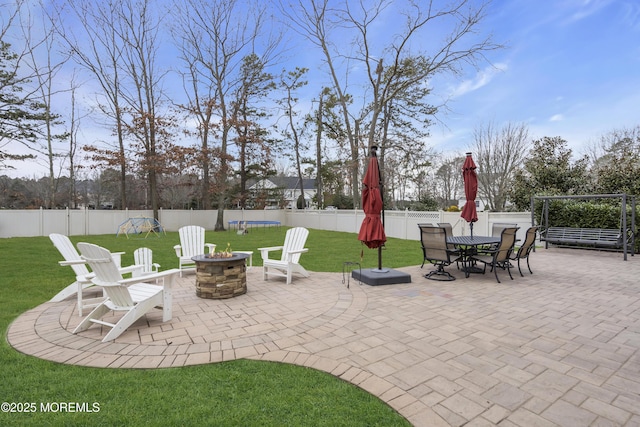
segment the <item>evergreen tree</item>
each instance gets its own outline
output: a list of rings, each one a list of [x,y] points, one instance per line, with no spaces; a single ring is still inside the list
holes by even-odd
[[[11,50],[11,45],[0,40],[0,168],[14,168],[5,162],[15,160],[23,160],[35,157],[32,155],[11,153],[5,149],[11,142],[18,142],[32,149],[39,135],[39,128],[46,118],[46,111],[42,104],[31,100],[27,97],[21,97],[23,90],[23,84],[29,83],[29,79],[18,77],[18,55]]]

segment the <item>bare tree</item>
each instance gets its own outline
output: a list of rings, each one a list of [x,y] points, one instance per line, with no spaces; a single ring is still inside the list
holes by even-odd
[[[451,201],[459,199],[460,191],[463,185],[462,172],[462,166],[464,162],[464,157],[458,156],[447,158],[445,158],[437,169],[434,177],[436,190],[434,195],[439,201],[440,207],[444,209],[449,207]]]
[[[624,153],[640,153],[640,125],[636,125],[635,127],[627,128],[613,129],[600,135],[598,139],[589,143],[586,149],[589,160],[595,169],[609,162],[612,156],[620,156]]]
[[[203,196],[210,191],[209,165],[213,160],[217,161],[215,177],[215,188],[218,212],[215,230],[224,230],[223,210],[227,204],[227,193],[229,186],[230,153],[231,133],[233,129],[233,110],[234,94],[242,83],[242,75],[241,71],[244,58],[253,52],[265,66],[270,63],[274,50],[277,46],[278,39],[263,33],[265,20],[268,16],[263,3],[228,0],[188,0],[183,3],[179,13],[174,15],[177,19],[174,35],[183,60],[187,68],[185,89],[190,99],[189,110],[193,112],[200,128],[200,132],[204,180]],[[217,125],[220,139],[214,160],[210,155],[212,150],[209,143],[209,138]],[[260,38],[263,42],[262,51],[258,51],[258,42]]]
[[[161,109],[163,95],[161,90],[164,74],[159,70],[157,56],[160,48],[159,35],[161,28],[161,17],[153,13],[153,2],[149,0],[121,0],[122,4],[116,15],[116,31],[122,37],[123,45],[121,64],[131,85],[122,86],[122,96],[126,103],[130,118],[126,123],[127,131],[134,139],[134,151],[139,158],[140,171],[147,177],[150,205],[157,220],[160,205],[158,184],[160,175],[166,170],[168,158],[173,149],[171,130],[174,125],[173,121],[164,115]]]
[[[411,118],[404,123],[421,122],[424,129],[429,126],[431,117],[438,109],[427,104],[427,97],[430,91],[427,82],[437,73],[459,73],[464,64],[477,65],[486,52],[501,47],[492,42],[490,36],[477,38],[478,28],[485,16],[486,4],[482,1],[477,7],[468,0],[457,0],[442,6],[435,0],[420,2],[409,1],[405,3],[387,0],[360,0],[356,2],[343,1],[340,7],[330,7],[329,0],[299,0],[293,7],[283,2],[280,7],[291,27],[321,50],[337,98],[350,151],[351,169],[351,180],[357,183],[360,169],[360,149],[368,153],[373,144],[381,147],[380,160],[383,169],[389,123],[403,115]],[[448,28],[446,36],[436,43],[430,43],[429,51],[417,51],[415,41],[434,28]],[[398,31],[383,35],[375,29],[381,20],[392,20],[398,23]],[[352,193],[355,204],[359,201],[358,188],[354,186]],[[404,103],[404,108],[392,108],[401,105],[410,95],[412,100]],[[353,69],[364,71],[361,75],[352,74]]]
[[[59,128],[63,123],[60,115],[53,112],[54,98],[64,90],[56,86],[56,82],[60,80],[58,74],[68,58],[67,55],[61,55],[57,53],[57,45],[56,34],[54,30],[53,21],[46,17],[40,17],[38,24],[34,23],[31,13],[27,11],[22,18],[22,30],[28,53],[28,59],[24,62],[34,77],[36,92],[34,96],[38,103],[43,106],[45,112],[42,130],[43,143],[41,151],[46,156],[49,170],[48,183],[48,196],[46,200],[46,207],[53,208],[56,203],[55,196],[57,192],[57,176],[60,172],[55,169],[57,159],[63,156],[56,143],[68,139],[68,133]],[[43,10],[43,4],[39,4]]]
[[[76,160],[78,154],[79,142],[78,135],[82,119],[86,117],[88,113],[82,113],[78,107],[78,102],[76,98],[79,85],[77,81],[75,73],[73,74],[69,83],[70,101],[70,110],[68,140],[69,139],[67,156],[69,163],[69,176],[70,182],[69,195],[70,207],[75,208],[77,207],[78,198],[76,186],[77,182],[77,171],[82,168],[81,164],[77,163]]]
[[[61,24],[57,27],[67,43],[76,62],[91,73],[97,80],[102,91],[102,101],[99,101],[100,111],[111,120],[109,127],[113,128],[116,140],[114,144],[109,144],[110,148],[104,149],[93,146],[94,158],[104,163],[108,166],[117,166],[120,177],[120,204],[122,208],[127,207],[127,191],[126,186],[127,164],[127,156],[125,144],[124,115],[124,108],[121,92],[122,81],[120,65],[124,43],[113,24],[120,2],[87,2],[83,0],[68,0],[69,9],[72,13],[70,18],[71,22],[78,22],[80,25],[64,24],[62,17],[66,15],[59,9],[57,13]]]
[[[489,209],[495,211],[501,211],[505,209],[510,189],[513,183],[515,173],[522,165],[531,145],[527,125],[523,123],[517,124],[509,123],[501,128],[497,128],[492,124],[477,127],[474,131],[473,157],[478,169],[478,190],[480,195],[486,202]]]

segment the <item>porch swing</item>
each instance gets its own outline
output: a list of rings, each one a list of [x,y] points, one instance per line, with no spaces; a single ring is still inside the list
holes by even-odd
[[[550,244],[567,247],[576,247],[586,249],[593,249],[622,251],[626,262],[628,253],[634,256],[635,240],[635,210],[636,206],[635,197],[625,194],[607,194],[603,195],[546,196],[535,196],[531,198],[531,216],[532,224],[535,224],[535,200],[543,201],[543,206],[539,223],[541,228],[540,241],[545,241],[545,249]],[[620,216],[618,228],[583,228],[564,226],[549,225],[549,205],[551,200],[562,200],[575,199],[590,200],[604,198],[619,198],[621,202]],[[631,202],[631,220],[629,225],[627,211],[627,202]]]

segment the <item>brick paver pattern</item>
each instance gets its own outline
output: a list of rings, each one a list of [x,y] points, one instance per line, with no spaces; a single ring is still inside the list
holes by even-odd
[[[531,253],[532,276],[526,269],[522,278],[515,269],[513,281],[500,270],[501,284],[496,282],[493,274],[473,274],[468,278],[453,265],[447,268],[458,279],[447,283],[422,278],[431,266],[401,268],[412,276],[412,283],[369,287],[352,279],[347,289],[341,273],[312,273],[310,278],[296,277],[290,286],[277,279],[263,282],[261,266],[248,270],[248,294],[225,300],[207,300],[196,297],[194,274],[180,278],[174,293],[173,320],[162,324],[160,310],[149,313],[112,343],[101,343],[105,331],[97,325],[75,336],[71,332],[80,321],[73,298],[59,303],[45,303],[19,316],[10,326],[6,338],[17,351],[60,363],[110,368],[159,368],[211,363],[242,358],[292,363],[329,372],[380,397],[416,426],[594,426],[599,425],[640,426],[640,255],[625,260],[617,253],[552,248]]]

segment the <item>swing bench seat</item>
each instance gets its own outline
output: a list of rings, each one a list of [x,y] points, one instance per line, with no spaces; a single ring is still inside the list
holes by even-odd
[[[632,251],[632,246],[633,236],[630,229],[626,234],[622,230],[616,229],[588,228],[556,227],[550,227],[541,233],[540,240],[560,246],[579,246],[610,249],[623,249],[625,234],[627,239],[628,249]]]

